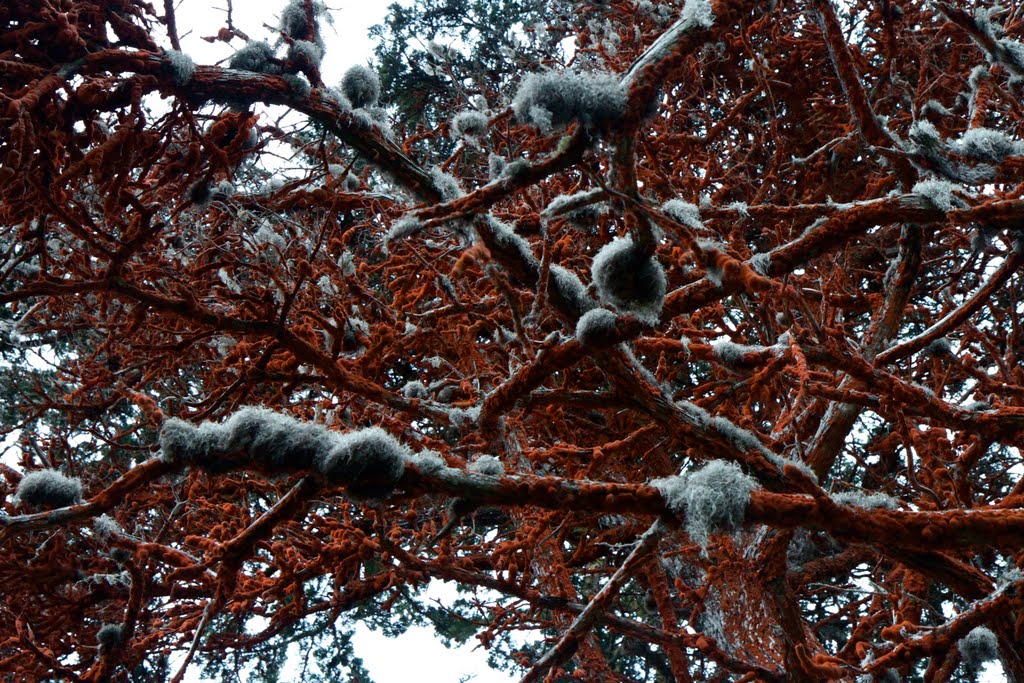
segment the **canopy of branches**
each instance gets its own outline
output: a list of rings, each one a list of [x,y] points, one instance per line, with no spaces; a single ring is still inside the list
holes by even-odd
[[[332,10],[318,0],[289,0],[260,35],[245,35],[229,8],[222,25],[190,25],[169,0],[11,0],[0,5],[0,404],[6,451],[0,470],[0,676],[13,680],[180,681],[190,669],[224,680],[370,680],[350,639],[360,620],[391,635],[424,623],[452,644],[476,639],[495,665],[526,681],[863,680],[973,681],[984,667],[1024,682],[1024,387],[1021,266],[1024,254],[1024,5],[910,0],[686,0],[425,0],[391,9],[374,56],[328,83]],[[180,36],[196,32],[223,52],[220,63],[203,63],[183,52]],[[441,608],[415,598],[430,580],[454,582],[461,598]]]

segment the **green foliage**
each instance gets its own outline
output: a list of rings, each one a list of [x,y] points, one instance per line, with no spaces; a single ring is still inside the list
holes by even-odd
[[[479,96],[492,108],[504,106],[501,93],[511,92],[509,86],[523,75],[539,69],[544,60],[558,60],[563,56],[558,42],[567,34],[566,29],[548,24],[561,3],[538,0],[417,0],[410,9],[393,3],[384,24],[371,28],[371,36],[380,42],[375,52],[385,103],[396,108],[399,121],[410,128],[419,125],[434,127],[451,118],[452,112],[461,110],[474,97]]]
[[[232,656],[204,659],[203,677],[223,681],[260,681],[264,683],[276,683],[280,681],[300,680],[312,683],[373,683],[360,658],[356,657],[352,639],[354,632],[348,619],[334,620],[330,614],[322,614],[284,628],[274,637],[263,641],[247,642],[243,635],[257,635],[259,629],[240,625],[234,617],[226,616],[214,619],[210,629],[210,638],[226,638],[243,637]]]

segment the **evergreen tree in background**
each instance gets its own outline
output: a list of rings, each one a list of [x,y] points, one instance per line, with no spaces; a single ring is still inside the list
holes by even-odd
[[[222,26],[190,26],[169,3],[11,1],[0,7],[0,407],[5,438],[0,477],[0,675],[9,680],[179,681],[198,672],[217,680],[371,681],[352,640],[357,623],[391,636],[425,625],[446,645],[479,643],[493,666],[525,681],[976,681],[985,669],[1024,682],[1024,460],[1024,342],[1021,266],[1024,256],[1024,9],[982,2],[677,0],[423,0],[390,7],[372,56],[329,83],[331,7],[316,0],[288,0],[271,31],[246,36],[229,11]],[[195,31],[225,51],[219,64],[196,63],[179,39]],[[459,587],[452,605],[422,599],[432,579]]]

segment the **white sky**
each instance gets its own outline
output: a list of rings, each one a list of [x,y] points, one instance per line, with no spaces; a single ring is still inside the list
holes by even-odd
[[[346,69],[356,63],[365,64],[372,55],[374,44],[368,37],[368,29],[385,18],[388,6],[395,0],[326,0],[334,20],[333,26],[323,21],[321,32],[327,48],[322,68],[322,78],[327,85],[337,84]],[[218,28],[224,25],[226,14],[226,0],[180,0],[176,6],[176,15],[183,52],[189,54],[197,64],[211,64],[223,59],[243,44],[237,39],[229,46],[222,42],[208,43],[200,38],[215,34]],[[278,12],[286,5],[286,0],[233,0],[233,25],[254,40],[266,39],[273,45],[276,37],[265,26],[276,27]],[[401,0],[399,4],[408,5],[410,0]],[[157,29],[157,39],[165,38]]]

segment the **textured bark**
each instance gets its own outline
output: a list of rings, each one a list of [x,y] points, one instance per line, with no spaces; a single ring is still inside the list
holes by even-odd
[[[982,625],[992,630],[1007,679],[1024,682],[1023,478],[1024,416],[1024,302],[1022,298],[1024,8],[914,1],[549,1],[541,14],[515,3],[422,2],[430,16],[394,15],[377,56],[382,82],[420,85],[384,93],[383,109],[358,108],[325,78],[317,41],[336,59],[320,2],[282,2],[277,29],[253,33],[230,3],[222,26],[193,26],[169,1],[13,2],[0,7],[0,419],[6,449],[0,469],[0,676],[14,680],[185,680],[201,662],[228,679],[255,661],[276,662],[292,643],[337,657],[309,671],[361,677],[350,635],[357,619],[388,630],[432,622],[442,637],[473,637],[529,681],[855,680],[862,676],[971,680],[957,642]],[[457,605],[424,605],[415,595],[432,578],[467,588]],[[199,35],[219,54],[216,62],[195,64],[184,53]],[[605,270],[596,254],[614,254],[629,237],[628,256]],[[477,123],[471,134],[453,120],[467,110]]]

